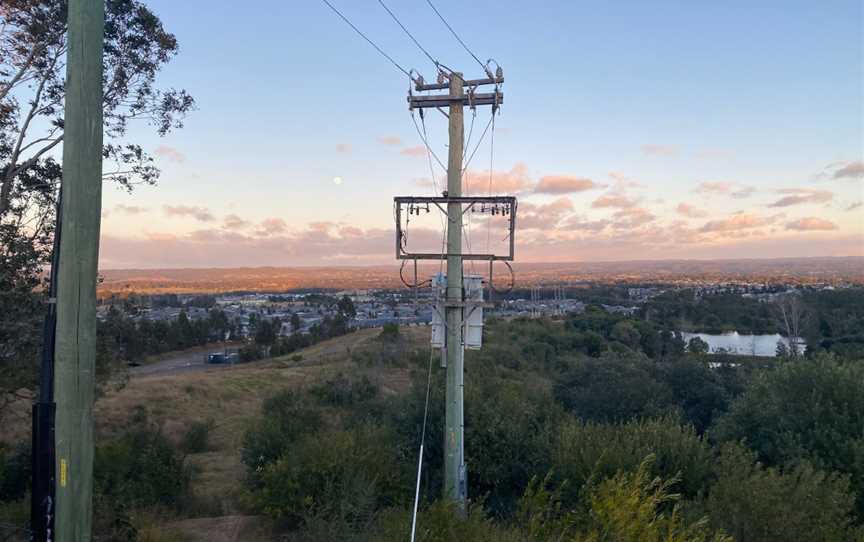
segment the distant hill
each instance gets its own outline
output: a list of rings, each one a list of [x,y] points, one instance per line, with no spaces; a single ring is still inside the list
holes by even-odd
[[[698,284],[724,282],[758,282],[803,284],[824,283],[834,284],[851,283],[864,284],[864,257],[749,259],[735,260],[679,260],[604,262],[520,263],[514,264],[517,286],[551,283],[575,284],[582,282],[621,283],[664,282],[682,284]],[[396,288],[401,286],[398,264],[393,266],[208,268],[101,270],[100,294],[149,293],[214,293],[234,291],[277,292],[303,288],[363,289],[370,288]],[[465,263],[466,273],[475,272],[482,275],[488,272],[488,265]],[[420,269],[420,277],[426,277],[438,271],[439,265],[427,264]],[[495,276],[500,285],[510,281],[505,269],[496,267]],[[413,278],[413,265],[407,263],[404,276]]]

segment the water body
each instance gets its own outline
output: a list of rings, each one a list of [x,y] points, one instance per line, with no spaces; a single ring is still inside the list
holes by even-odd
[[[767,334],[757,335],[734,332],[719,334],[681,332],[685,342],[689,342],[692,337],[699,337],[709,345],[709,352],[716,352],[721,349],[733,354],[761,356],[766,357],[775,357],[778,340],[789,346],[789,340],[778,334]],[[799,339],[797,344],[802,345],[803,341]]]

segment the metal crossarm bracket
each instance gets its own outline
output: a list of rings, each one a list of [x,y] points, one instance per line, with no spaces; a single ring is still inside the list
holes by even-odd
[[[499,106],[503,104],[504,98],[503,92],[498,91],[490,93],[479,93],[457,97],[453,97],[446,95],[442,95],[418,96],[410,95],[407,99],[410,109],[421,108],[433,108],[444,107],[452,105],[462,105],[471,106],[490,105]]]
[[[508,217],[508,230],[509,249],[508,253],[503,255],[476,253],[465,253],[459,254],[463,260],[503,261],[513,261],[515,254],[515,235],[517,204],[517,199],[513,196],[465,197],[426,197],[402,196],[394,198],[394,206],[396,226],[396,258],[402,260],[439,260],[446,259],[451,254],[447,253],[416,253],[407,251],[405,245],[405,232],[402,226],[402,214],[410,215],[413,209],[419,210],[430,204],[434,205],[447,216],[447,205],[451,203],[458,203],[462,205],[462,215],[480,206],[483,211],[495,209],[495,214]]]

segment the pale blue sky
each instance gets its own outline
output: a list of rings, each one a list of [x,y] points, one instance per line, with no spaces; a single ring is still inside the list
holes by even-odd
[[[575,176],[614,186],[609,172],[618,172],[642,185],[629,194],[668,228],[679,202],[705,207],[702,224],[740,212],[770,216],[764,208],[783,189],[830,190],[833,198],[826,206],[786,209],[780,222],[809,217],[829,219],[837,228],[818,234],[847,239],[834,252],[849,252],[861,235],[860,212],[843,210],[862,199],[860,177],[834,182],[815,178],[827,165],[861,161],[864,116],[862,6],[860,0],[794,1],[471,1],[436,0],[436,5],[481,59],[494,58],[505,68],[505,105],[497,123],[494,170],[506,171],[523,162],[533,182],[545,175]],[[429,176],[425,158],[399,155],[399,150],[419,144],[405,102],[407,80],[318,0],[223,2],[153,0],[147,2],[180,41],[180,53],[159,78],[162,85],[187,88],[199,106],[182,130],[162,140],[141,131],[147,147],[170,146],[186,157],[181,163],[160,159],[165,172],[159,188],[144,188],[132,197],[107,189],[105,234],[124,238],[216,226],[164,217],[162,205],[206,206],[218,219],[231,212],[253,223],[276,216],[298,231],[313,221],[353,222],[364,228],[389,228],[392,195],[425,192],[414,181]],[[374,0],[332,0],[349,18],[401,64],[434,79],[434,68]],[[447,31],[424,0],[390,0],[386,2],[427,49],[442,62],[472,77],[481,75],[479,67]],[[694,191],[705,181],[755,188],[755,199],[713,198]],[[570,195],[574,215],[599,220],[589,205],[602,191]],[[439,154],[446,155],[444,118],[437,114],[429,119],[432,142]],[[147,207],[148,212],[130,216],[109,211],[118,203]],[[482,147],[472,167],[489,168],[489,149]],[[384,136],[399,136],[403,146],[386,146],[377,141]],[[528,193],[525,202],[541,204],[554,198]],[[127,257],[106,258],[117,266],[134,264]],[[489,112],[479,111],[475,131],[484,126]],[[350,144],[351,152],[337,152],[336,144]],[[805,253],[799,238],[788,246]],[[331,181],[335,175],[345,179],[338,187]],[[645,151],[645,145],[661,148],[653,154]]]

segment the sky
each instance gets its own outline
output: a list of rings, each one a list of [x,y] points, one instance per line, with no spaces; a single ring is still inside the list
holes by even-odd
[[[491,116],[487,106],[465,114],[465,132],[479,145],[463,180],[476,195],[501,194],[519,197],[515,258],[525,262],[790,257],[864,255],[864,33],[860,0],[703,2],[663,0],[575,1],[433,0],[438,9],[482,62],[492,57],[504,69],[504,105],[483,140],[479,137]],[[129,135],[155,155],[163,176],[156,187],[140,186],[131,195],[111,185],[104,186],[101,268],[206,267],[381,264],[394,262],[393,196],[431,194],[447,175],[438,165],[433,170],[406,103],[408,78],[364,41],[320,0],[253,0],[248,2],[151,0],[146,2],[178,39],[181,51],[159,74],[159,86],[187,89],[198,103],[181,129],[161,138],[148,125],[133,125]],[[434,81],[436,69],[375,0],[330,0],[401,66]],[[416,38],[438,61],[470,78],[483,77],[481,66],[462,48],[424,0],[384,0]],[[431,150],[446,160],[447,118],[433,111],[425,118]],[[428,216],[411,226],[411,248],[440,239],[440,217]],[[499,233],[474,216],[466,245],[486,247]]]

